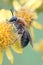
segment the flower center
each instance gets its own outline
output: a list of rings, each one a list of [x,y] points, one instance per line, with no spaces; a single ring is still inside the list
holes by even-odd
[[[9,46],[14,42],[15,36],[13,30],[13,26],[11,24],[4,22],[0,22],[0,48],[2,48],[3,49],[4,48],[5,50],[5,48]]]
[[[24,19],[28,26],[31,24],[34,18],[33,17],[33,13],[24,9],[19,10],[15,15],[16,15],[16,16]]]

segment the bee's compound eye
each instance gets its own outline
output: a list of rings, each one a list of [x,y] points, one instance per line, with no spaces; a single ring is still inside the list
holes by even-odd
[[[24,32],[21,38],[21,45],[23,48],[27,46],[29,41],[29,39],[27,33],[28,32]]]
[[[11,22],[16,21],[17,21],[17,17],[12,17],[9,21]]]

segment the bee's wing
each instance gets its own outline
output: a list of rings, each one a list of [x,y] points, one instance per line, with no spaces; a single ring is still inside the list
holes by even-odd
[[[30,43],[33,48],[32,39],[30,35],[30,37]]]
[[[30,44],[33,48],[32,39],[30,33],[28,31],[28,36],[30,43]]]
[[[30,30],[32,41],[33,43],[35,39],[34,36],[34,30],[31,25],[29,29]]]

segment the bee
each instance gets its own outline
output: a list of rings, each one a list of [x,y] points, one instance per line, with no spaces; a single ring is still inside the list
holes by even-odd
[[[21,41],[20,39],[21,43],[21,47],[23,48],[27,46],[30,41],[30,43],[33,48],[32,40],[31,36],[28,30],[27,30],[25,21],[21,18],[19,18],[13,15],[13,11],[11,9],[12,16],[9,21],[9,22],[14,24],[17,30],[19,35],[21,35]]]

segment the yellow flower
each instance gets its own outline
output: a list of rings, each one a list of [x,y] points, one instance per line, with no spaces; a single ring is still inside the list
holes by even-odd
[[[25,8],[29,10],[35,10],[41,6],[43,2],[43,0],[22,0],[16,1],[18,0],[13,0],[13,3],[14,9],[18,11],[21,7]]]
[[[42,2],[42,0],[18,0],[20,1],[14,0],[13,2],[13,6],[14,8],[17,12],[18,13],[14,12],[17,14],[14,14],[18,17],[20,17],[24,19],[27,24],[26,26],[30,28],[31,36],[32,34],[32,38],[34,41],[34,32],[33,27],[35,27],[37,29],[42,30],[43,28],[43,26],[35,20],[38,18],[36,11],[35,13],[34,11],[41,6]],[[34,19],[33,21],[31,20]],[[31,22],[31,26],[30,24]],[[20,5],[20,3],[21,3],[21,4]]]
[[[43,52],[43,39],[38,42],[40,43],[34,44],[34,45],[33,49],[37,51]]]
[[[35,10],[41,6],[42,4],[42,0],[30,0],[22,7],[27,7],[27,9]]]
[[[43,26],[35,20],[38,18],[38,17],[36,13],[31,11],[27,11],[26,9],[22,8],[18,11],[16,12],[18,13],[15,13],[16,16],[20,18],[23,18],[24,19],[26,23],[26,27],[31,30],[30,31],[30,32],[32,36],[32,39],[34,39],[34,32],[33,27],[35,27],[37,29],[42,30],[43,28]]]
[[[12,15],[10,11],[10,10],[1,9],[0,12],[0,22],[5,21],[5,20],[10,18]]]
[[[42,38],[39,42],[34,44],[33,49],[33,50],[41,53],[41,60],[43,60],[43,40]]]
[[[12,24],[8,23],[8,22],[0,22],[0,65],[2,64],[3,61],[3,50],[5,50],[5,52],[8,59],[12,63],[14,62],[14,59],[12,54],[12,52],[11,53],[10,46],[16,52],[20,54],[22,54],[23,51],[23,49],[21,48],[21,45],[20,45],[20,39],[17,39],[18,36],[18,34],[13,31],[13,27]],[[17,40],[16,39],[17,39]]]

